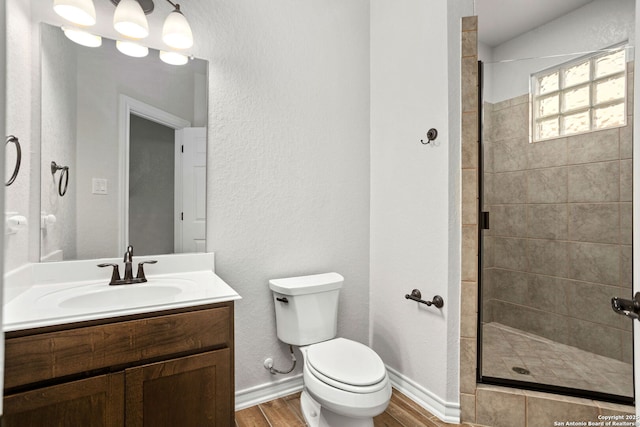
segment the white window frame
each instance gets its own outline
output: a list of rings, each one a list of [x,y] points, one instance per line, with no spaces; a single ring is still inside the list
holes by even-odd
[[[531,75],[530,80],[530,142],[535,142],[577,135],[600,130],[616,128],[625,126],[627,122],[627,58],[626,43],[617,45],[594,54],[588,55],[544,70]],[[598,103],[595,102],[595,86],[600,82],[616,76],[624,76],[624,86],[623,97]],[[598,59],[619,51],[624,51],[625,57],[624,61],[625,65],[622,71],[595,78],[595,64]],[[623,103],[623,124],[612,125],[603,127],[596,127],[594,114],[597,108],[605,107],[609,105],[614,105]],[[564,111],[563,98],[563,93],[580,86],[589,86],[589,106],[582,109],[576,109],[569,111]],[[564,75],[564,70],[588,61],[590,62],[589,80],[572,86],[565,86]],[[589,129],[582,132],[565,133],[564,122],[565,116],[576,114],[582,111],[589,113]],[[549,97],[554,94],[558,94],[559,109],[557,114],[548,115],[541,118],[537,116],[539,111],[538,104],[540,99]],[[558,118],[558,135],[542,138],[538,135],[538,122],[555,117]],[[559,74],[559,89],[540,95],[539,78],[556,72]]]

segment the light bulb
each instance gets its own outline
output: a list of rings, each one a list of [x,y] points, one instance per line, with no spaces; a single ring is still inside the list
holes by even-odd
[[[115,10],[113,22],[114,27],[119,33],[132,38],[139,39],[147,37],[149,33],[148,23],[143,10],[139,3],[135,0],[121,0]]]
[[[193,35],[189,23],[178,8],[171,12],[164,22],[162,33],[162,40],[169,46],[176,49],[185,49],[190,48],[193,44]]]
[[[66,37],[76,43],[88,47],[98,47],[102,45],[102,37],[92,34],[80,29],[69,27],[61,27]]]
[[[116,48],[122,53],[129,56],[138,58],[148,56],[148,49],[147,47],[134,42],[128,41],[122,41],[118,40],[116,43]]]
[[[54,4],[53,8],[56,13],[65,19],[76,24],[86,26],[93,26],[96,22],[96,14],[94,5],[92,0],[54,0]]]
[[[166,51],[160,51],[159,56],[162,61],[168,64],[173,65],[185,65],[188,61],[188,57],[182,54],[176,52]]]

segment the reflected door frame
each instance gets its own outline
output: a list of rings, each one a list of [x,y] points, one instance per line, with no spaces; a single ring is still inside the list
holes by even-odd
[[[123,250],[128,245],[129,227],[129,159],[130,137],[130,118],[132,114],[160,124],[175,130],[180,130],[191,126],[191,122],[160,109],[125,95],[120,94],[119,101],[119,170],[122,171],[120,180],[119,215],[119,246],[118,250]]]

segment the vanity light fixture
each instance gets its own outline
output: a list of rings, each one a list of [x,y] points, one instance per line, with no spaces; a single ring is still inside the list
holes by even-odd
[[[154,9],[154,0],[110,0],[116,7],[113,18],[113,25],[115,30],[134,41],[117,41],[117,49],[124,54],[135,57],[143,57],[148,55],[148,48],[136,43],[135,40],[143,39],[149,35],[149,26],[145,15],[150,14]],[[191,28],[186,18],[181,11],[180,5],[170,0],[166,0],[173,8],[165,20],[162,30],[162,39],[168,47],[179,50],[187,49],[193,46],[193,36]],[[54,10],[62,17],[76,24],[83,26],[95,25],[96,15],[93,0],[54,0]],[[69,27],[64,29],[66,36],[75,42],[85,46],[96,47],[102,45],[101,37],[93,35],[81,29]],[[188,61],[188,57],[178,52],[166,51],[160,51],[160,59],[169,64],[176,65],[185,65]]]
[[[175,9],[169,14],[164,23],[162,33],[162,40],[169,46],[176,49],[185,49],[190,48],[193,44],[193,35],[189,24],[180,9],[180,5],[167,0]]]
[[[117,5],[113,20],[114,28],[120,33],[128,37],[135,39],[141,39],[149,36],[149,26],[145,15],[151,13],[154,9],[154,5],[153,0],[111,0],[111,2]],[[185,49],[190,48],[193,44],[193,37],[191,28],[187,20],[181,10],[180,5],[170,0],[166,0],[173,8],[166,19],[163,26],[162,33],[162,40],[170,47],[176,49]]]
[[[96,24],[96,16],[95,7],[92,0],[54,0],[54,10],[58,15],[75,24],[86,27]],[[99,47],[102,43],[102,37],[94,35],[82,29],[73,27],[62,27],[65,36],[76,43],[88,47]]]
[[[120,0],[116,8],[113,19],[113,27],[121,34],[136,39],[146,38],[149,34],[149,26],[143,8],[137,0]]]
[[[84,26],[93,26],[96,22],[96,16],[95,7],[92,0],[54,0],[54,11],[60,16],[73,23]]]
[[[98,47],[102,45],[102,38],[98,36],[81,29],[72,27],[64,27],[63,25],[62,29],[66,37],[74,42],[83,46],[90,47]]]
[[[164,62],[171,65],[185,65],[188,61],[188,57],[180,53],[171,51],[163,51],[161,50],[159,54],[160,59]]]
[[[139,58],[148,56],[149,49],[147,47],[131,41],[125,41],[117,40],[116,43],[116,48],[122,53],[129,56]]]

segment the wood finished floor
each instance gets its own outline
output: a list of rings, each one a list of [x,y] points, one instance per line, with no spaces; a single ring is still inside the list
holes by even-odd
[[[300,393],[295,394],[237,411],[235,418],[237,427],[305,427],[305,423],[300,408]],[[449,424],[445,423],[393,388],[391,401],[385,412],[374,418],[374,427],[473,427],[473,424]]]

